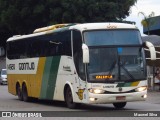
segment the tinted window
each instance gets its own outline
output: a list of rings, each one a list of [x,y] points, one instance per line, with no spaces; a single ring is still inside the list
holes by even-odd
[[[146,79],[145,61],[143,61],[143,50],[139,47],[120,47],[122,48],[116,47],[100,47],[102,48],[95,47],[94,48],[90,48],[89,52],[90,58],[90,62],[88,65],[87,69],[88,71],[89,81],[100,82],[106,82],[125,81],[131,81],[142,80]],[[119,50],[120,48],[121,50],[121,51]]]
[[[84,39],[87,45],[89,46],[93,46],[108,45],[137,45],[142,44],[140,35],[139,31],[135,30],[102,30],[100,31],[88,31],[84,32]]]
[[[82,37],[80,31],[78,31],[74,30],[73,33],[73,53],[75,66],[78,74],[82,80],[85,80],[85,74],[84,65],[82,59]]]
[[[64,55],[71,56],[71,32],[69,31],[61,31],[63,32],[59,32],[51,34],[39,36],[34,37],[30,38],[26,38],[22,40],[18,40],[9,42],[7,44],[7,57],[10,59],[18,59],[27,58],[40,57],[55,56],[60,55]]]

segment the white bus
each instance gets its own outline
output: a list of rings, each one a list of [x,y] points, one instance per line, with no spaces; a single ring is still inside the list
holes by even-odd
[[[142,101],[146,99],[147,95],[147,82],[146,65],[144,51],[144,45],[141,40],[140,32],[134,25],[121,23],[87,23],[85,24],[60,24],[42,28],[36,29],[33,34],[13,36],[7,40],[7,62],[6,62],[8,78],[8,90],[12,95],[17,95],[20,100],[28,101],[31,98],[65,101],[69,108],[75,108],[79,103],[94,104],[99,104],[112,103],[117,108],[121,108],[125,107],[126,103],[132,101]],[[151,43],[145,42],[150,51],[152,60],[156,60],[155,50]]]

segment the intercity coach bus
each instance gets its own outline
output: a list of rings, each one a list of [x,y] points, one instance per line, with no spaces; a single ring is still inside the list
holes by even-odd
[[[136,101],[144,101],[147,97],[147,83],[146,66],[144,50],[144,46],[148,47],[152,61],[156,59],[155,48],[150,42],[142,43],[142,42],[139,30],[134,25],[122,23],[87,23],[83,24],[59,24],[37,29],[32,34],[26,35],[19,35],[11,37],[7,41],[7,54],[6,63],[8,78],[8,92],[18,96],[19,100],[27,101],[32,98],[65,101],[68,108],[75,108],[79,103],[92,104],[99,104],[112,103],[115,108],[124,108],[127,102]]]

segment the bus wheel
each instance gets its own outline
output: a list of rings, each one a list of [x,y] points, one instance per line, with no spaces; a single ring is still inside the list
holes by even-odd
[[[118,109],[124,108],[126,106],[126,102],[121,102],[119,103],[113,103],[114,107]]]
[[[23,85],[22,88],[22,93],[23,99],[25,102],[29,101],[28,93],[27,90],[26,85]]]
[[[20,85],[18,85],[16,86],[16,90],[18,98],[18,99],[22,101],[23,100],[22,93],[21,88],[20,90]]]
[[[76,103],[73,102],[73,98],[72,93],[70,87],[67,87],[67,88],[65,92],[65,101],[67,105],[68,108],[72,109],[76,108]]]

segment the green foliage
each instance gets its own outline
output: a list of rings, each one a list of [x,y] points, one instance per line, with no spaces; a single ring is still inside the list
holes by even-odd
[[[113,21],[122,20],[128,16],[130,12],[130,7],[134,5],[137,1],[138,0],[0,0],[0,36],[4,36],[5,37],[1,38],[2,44],[9,37],[15,34],[25,34],[32,33],[33,30],[37,28],[42,27],[53,24],[60,23],[74,23],[95,22],[106,22]]]
[[[150,31],[150,27],[156,22],[151,19],[149,19],[155,16],[155,13],[153,12],[151,12],[147,17],[144,12],[139,12],[138,15],[142,15],[144,18],[141,22],[141,24],[145,27],[147,27],[148,31],[148,36],[150,34],[149,31]]]

